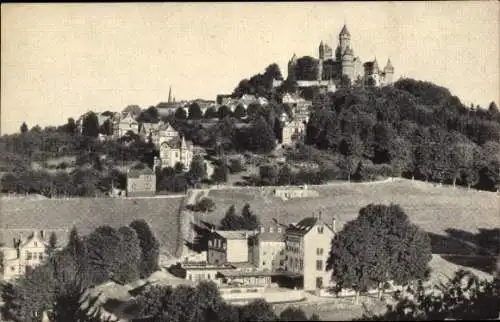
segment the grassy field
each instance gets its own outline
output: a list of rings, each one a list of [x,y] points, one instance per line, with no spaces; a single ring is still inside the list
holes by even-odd
[[[335,215],[338,231],[346,222],[356,218],[360,208],[371,203],[393,203],[401,205],[412,221],[427,231],[438,234],[445,234],[446,229],[451,228],[464,230],[473,233],[480,228],[500,227],[500,200],[498,194],[490,192],[467,190],[445,186],[441,187],[421,182],[401,179],[387,182],[359,183],[343,183],[326,186],[309,188],[319,192],[319,197],[313,198],[300,198],[289,200],[284,200],[274,197],[272,192],[274,188],[257,188],[251,187],[239,189],[223,189],[210,191],[209,197],[213,199],[217,206],[216,210],[205,217],[209,221],[217,222],[221,219],[228,208],[234,204],[239,211],[245,203],[249,203],[253,211],[259,215],[262,223],[270,223],[273,217],[286,224],[296,222],[305,217],[311,216],[321,210],[323,219],[329,221]]]
[[[102,225],[109,225],[116,228],[129,224],[136,219],[144,219],[152,228],[163,248],[170,252],[175,250],[178,232],[177,217],[181,203],[182,197],[170,198],[82,198],[60,199],[29,200],[23,199],[0,199],[0,228],[7,230],[32,228],[37,230],[44,229],[48,230],[57,228],[70,229],[74,225],[83,235]],[[11,238],[3,235],[4,242],[11,243]]]

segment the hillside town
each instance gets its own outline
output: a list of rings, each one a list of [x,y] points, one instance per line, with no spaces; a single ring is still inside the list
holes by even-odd
[[[429,82],[395,77],[397,71],[389,58],[382,69],[375,58],[364,62],[354,52],[355,37],[344,23],[334,37],[335,51],[328,40],[320,42],[317,57],[292,55],[284,78],[277,64],[270,64],[264,72],[241,81],[231,94],[220,93],[213,99],[176,100],[173,86],[169,87],[167,100],[145,109],[131,104],[121,111],[87,112],[63,125],[42,128],[21,124],[20,133],[2,136],[0,177],[2,222],[0,226],[0,321],[311,321],[332,320],[332,314],[350,313],[335,319],[371,320],[500,318],[498,196],[500,185],[500,113],[494,101],[486,108],[466,107],[445,88]],[[459,220],[436,217],[446,215],[428,208],[455,200],[455,218],[471,216],[480,210],[486,216],[471,227],[447,227]],[[440,309],[427,306],[432,299],[440,303]],[[459,289],[453,301],[449,295]]]

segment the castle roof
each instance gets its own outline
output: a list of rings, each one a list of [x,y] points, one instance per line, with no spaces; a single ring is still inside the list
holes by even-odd
[[[391,62],[390,58],[389,58],[385,67],[385,69],[389,70],[391,69],[393,70],[394,68]]]
[[[341,36],[344,35],[351,36],[351,35],[347,28],[345,24],[344,25],[339,35]]]

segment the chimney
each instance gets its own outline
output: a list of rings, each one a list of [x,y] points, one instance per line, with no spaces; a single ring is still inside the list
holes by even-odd
[[[44,239],[44,230],[40,230],[40,238],[43,239]]]
[[[320,210],[318,214],[318,219],[321,220],[322,218],[322,213]]]

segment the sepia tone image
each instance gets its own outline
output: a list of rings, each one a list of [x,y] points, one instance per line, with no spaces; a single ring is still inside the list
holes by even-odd
[[[500,319],[500,10],[498,1],[446,1],[380,2],[285,2],[1,4],[0,193],[0,322],[140,322],[362,321]]]

